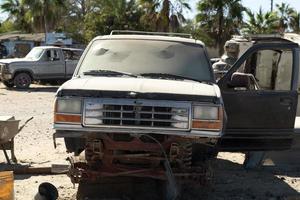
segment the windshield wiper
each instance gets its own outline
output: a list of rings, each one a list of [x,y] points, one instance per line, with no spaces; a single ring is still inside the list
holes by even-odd
[[[146,77],[160,78],[169,79],[186,80],[190,80],[198,82],[202,82],[202,81],[195,79],[187,77],[171,74],[165,73],[164,73],[143,73],[139,75]]]
[[[108,70],[90,70],[82,73],[85,75],[89,75],[100,76],[123,76],[138,77],[135,75],[130,73],[118,71]]]

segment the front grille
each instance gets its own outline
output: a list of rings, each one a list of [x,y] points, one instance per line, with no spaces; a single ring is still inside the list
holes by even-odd
[[[186,102],[166,101],[142,100],[120,99],[86,99],[84,102],[84,126],[93,126],[97,127],[102,126],[110,127],[113,126],[120,127],[143,128],[155,128],[178,129],[182,129],[186,130],[189,129],[190,111],[191,104]]]

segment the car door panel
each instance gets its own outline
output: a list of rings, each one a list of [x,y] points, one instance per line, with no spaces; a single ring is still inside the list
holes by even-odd
[[[264,44],[257,44],[250,48],[233,66],[223,78],[219,80],[218,84],[221,90],[227,117],[227,123],[224,135],[219,142],[219,149],[226,151],[238,151],[261,150],[277,150],[288,149],[291,145],[293,137],[295,118],[296,114],[298,97],[297,88],[299,65],[299,52],[298,45],[291,43],[268,43]],[[230,82],[232,74],[242,68],[244,62],[254,53],[260,50],[270,50],[276,49],[292,50],[292,68],[290,84],[290,89],[284,90],[269,90],[265,89],[257,90],[234,90],[228,86]]]
[[[66,76],[67,78],[71,78],[72,77],[78,62],[78,60],[68,60],[65,62],[66,68]]]
[[[36,67],[39,68],[39,74],[41,79],[51,79],[60,78],[64,78],[65,71],[64,66],[64,62],[56,61],[44,61],[46,62],[42,62]]]
[[[38,62],[36,67],[40,79],[53,79],[64,78],[65,76],[65,62],[63,61],[61,53],[58,50],[54,49],[49,49],[51,50],[46,50],[43,56],[44,56],[44,58]],[[51,60],[47,57],[46,52],[49,51],[57,51],[58,59],[59,60]]]
[[[278,92],[268,91],[259,91],[255,92],[224,92],[222,93],[226,111],[228,119],[227,125],[227,129],[239,129],[243,128],[248,129],[269,129],[292,128],[294,125],[296,110],[292,109],[297,107],[298,92],[294,91],[282,91]],[[246,120],[244,119],[246,116]]]

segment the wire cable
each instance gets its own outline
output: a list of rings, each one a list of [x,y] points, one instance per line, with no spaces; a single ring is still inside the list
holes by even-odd
[[[152,140],[158,144],[165,158],[164,166],[166,170],[166,174],[169,184],[170,189],[172,192],[172,194],[167,194],[172,196],[168,196],[167,199],[174,200],[177,198],[178,194],[175,178],[174,174],[171,167],[167,154],[162,145],[159,141],[150,135],[146,134],[130,134],[134,137],[140,138],[140,137],[144,136]]]

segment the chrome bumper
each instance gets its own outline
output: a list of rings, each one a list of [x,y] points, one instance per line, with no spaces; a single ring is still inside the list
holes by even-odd
[[[167,130],[159,129],[155,130],[149,129],[135,129],[108,127],[99,127],[95,128],[87,127],[82,127],[82,125],[76,125],[58,124],[54,124],[54,129],[58,132],[54,133],[56,138],[69,137],[85,137],[88,133],[89,132],[95,134],[95,132],[98,133],[117,133],[138,134],[160,134],[169,135],[180,136],[188,138],[197,138],[201,137],[210,138],[219,138],[223,135],[223,131],[215,131],[195,130],[187,131]]]
[[[0,73],[0,80],[4,81],[7,80],[11,80],[12,78],[12,74],[4,74]]]

